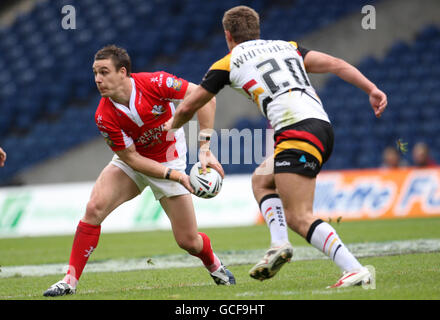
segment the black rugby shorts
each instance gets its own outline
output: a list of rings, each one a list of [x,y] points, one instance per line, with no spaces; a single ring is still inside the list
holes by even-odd
[[[276,131],[274,137],[275,141],[274,160],[274,173],[294,173],[310,177],[315,177],[320,171],[323,165],[329,158],[333,150],[334,136],[333,130],[331,124],[325,121],[318,119],[306,119],[299,122]]]

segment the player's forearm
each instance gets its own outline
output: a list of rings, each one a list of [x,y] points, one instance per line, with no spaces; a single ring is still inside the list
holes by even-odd
[[[131,168],[148,176],[156,178],[164,178],[164,173],[166,169],[163,165],[151,159],[146,158],[139,155],[140,156],[130,156],[122,160],[127,163]]]
[[[173,117],[172,129],[176,129],[181,127],[186,123],[191,120],[196,110],[191,109],[188,104],[184,100],[179,106],[176,111],[176,112]]]
[[[142,173],[150,177],[162,179],[167,178],[174,181],[179,181],[181,173],[175,170],[171,171],[169,176],[167,177],[168,168],[160,163],[156,161],[142,156],[136,151],[131,149],[129,150],[126,149],[122,151],[117,153],[121,160],[123,161],[134,170]],[[134,147],[133,145],[130,147]]]
[[[215,95],[210,93],[206,90],[200,86],[196,86],[198,87],[187,97],[185,97],[184,101],[179,105],[173,118],[173,122],[171,128],[175,129],[181,127],[193,117],[195,112],[197,111],[210,101]]]
[[[368,94],[372,93],[371,92],[376,86],[370,81],[355,67],[342,59],[317,51],[312,50],[308,52],[304,59],[304,62],[307,72],[316,73],[332,73],[336,75],[345,81],[359,88]]]
[[[213,130],[215,120],[216,104],[216,100],[214,96],[207,104],[197,111],[197,116],[199,124],[200,133],[199,134],[200,147],[201,149],[205,148],[209,149],[210,140]]]
[[[365,93],[370,94],[373,89],[377,86],[368,79],[355,67],[341,59],[337,59],[333,68],[332,68],[331,72],[339,77],[345,81],[359,88],[365,92]]]
[[[200,131],[208,131],[212,129],[213,129],[215,120],[216,105],[216,101],[215,97],[210,100],[210,101],[197,111],[197,116],[200,128]]]

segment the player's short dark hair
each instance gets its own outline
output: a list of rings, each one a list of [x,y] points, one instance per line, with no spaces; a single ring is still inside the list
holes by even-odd
[[[230,9],[225,12],[222,21],[224,29],[230,32],[232,37],[236,43],[239,43],[260,38],[260,21],[259,14],[253,9],[247,6],[241,5],[242,6],[237,6]]]
[[[117,71],[122,67],[126,67],[128,77],[131,73],[131,61],[130,57],[127,52],[124,48],[117,47],[116,45],[107,45],[98,51],[95,55],[95,61],[98,60],[110,59],[112,60]]]

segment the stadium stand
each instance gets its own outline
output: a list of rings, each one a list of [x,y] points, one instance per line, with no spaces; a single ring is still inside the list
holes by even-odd
[[[374,82],[380,84],[382,88],[388,95],[389,106],[383,117],[377,120],[373,115],[358,110],[365,110],[370,107],[364,94],[355,88],[334,76],[320,92],[320,96],[325,103],[326,109],[335,125],[335,139],[341,143],[336,142],[333,158],[329,162],[327,168],[335,169],[346,168],[364,168],[377,167],[380,162],[381,153],[377,150],[382,150],[388,145],[395,145],[398,138],[412,146],[418,141],[424,141],[432,147],[434,159],[440,159],[440,146],[438,136],[440,132],[440,127],[436,124],[440,119],[440,96],[437,91],[440,86],[440,69],[435,61],[440,61],[440,30],[437,26],[431,25],[423,28],[418,34],[414,42],[410,45],[399,41],[394,44],[381,62],[371,57],[365,58],[357,67]],[[344,108],[347,112],[341,111],[341,97],[344,97]]]
[[[93,117],[99,99],[90,67],[97,49],[109,43],[116,43],[126,48],[132,57],[134,70],[165,70],[197,83],[213,60],[227,51],[220,22],[224,10],[239,4],[247,4],[258,10],[264,22],[262,32],[262,38],[298,38],[332,23],[372,1],[358,0],[338,0],[338,5],[323,0],[311,7],[306,0],[288,1],[277,0],[270,3],[260,0],[191,1],[161,0],[148,1],[138,0],[102,0],[98,6],[94,0],[74,0],[77,30],[65,30],[60,27],[61,8],[72,1],[38,1],[32,10],[17,17],[12,25],[0,29],[0,100],[0,144],[8,153],[8,165],[0,170],[0,184],[14,183],[13,177],[23,169],[62,153],[99,135]],[[371,79],[380,83],[389,96],[390,107],[380,121],[374,121],[372,114],[353,111],[370,107],[363,93],[334,77],[318,92],[335,126],[336,150],[325,169],[362,168],[379,166],[382,149],[399,138],[408,142],[423,140],[432,146],[434,159],[440,159],[439,116],[440,94],[437,89],[440,81],[440,69],[438,65],[440,50],[440,31],[436,25],[424,27],[411,45],[397,41],[382,62],[367,56],[358,67]],[[265,119],[253,121],[239,119],[234,127],[240,130],[244,128],[255,129],[267,126]],[[256,164],[224,165],[226,173],[251,172]],[[279,17],[287,14],[293,18],[288,20]],[[242,149],[242,159],[249,149]],[[345,112],[340,111],[343,101]]]

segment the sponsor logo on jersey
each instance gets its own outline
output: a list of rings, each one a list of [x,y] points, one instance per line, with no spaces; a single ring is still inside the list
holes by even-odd
[[[161,137],[163,133],[163,124],[157,127],[145,130],[141,136],[136,140],[137,143],[141,143],[145,146],[151,147],[157,144],[162,143]]]

